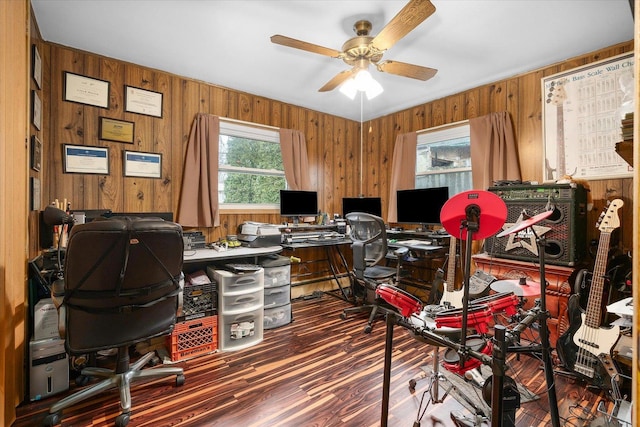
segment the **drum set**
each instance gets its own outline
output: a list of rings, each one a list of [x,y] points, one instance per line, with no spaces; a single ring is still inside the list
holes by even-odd
[[[520,406],[520,396],[512,378],[506,374],[506,356],[508,352],[542,354],[553,426],[560,427],[550,354],[548,331],[546,324],[548,313],[545,306],[544,250],[539,250],[541,284],[526,279],[497,281],[490,284],[494,294],[470,300],[468,280],[471,260],[471,240],[488,238],[498,232],[506,221],[506,204],[495,194],[483,191],[473,191],[457,194],[445,204],[441,213],[441,222],[450,235],[467,233],[467,244],[463,307],[454,309],[443,305],[425,305],[413,295],[391,284],[380,285],[376,291],[378,296],[397,309],[398,314],[387,315],[387,337],[382,418],[382,427],[387,425],[392,338],[394,325],[403,326],[417,340],[434,347],[432,371],[426,393],[431,393],[423,413],[431,403],[442,403],[452,386],[440,397],[439,384],[444,378],[439,370],[440,366],[475,383],[482,389],[483,400],[491,407],[490,419],[484,414],[476,414],[475,421],[460,423],[456,425],[479,426],[489,420],[494,427],[515,427],[515,412]],[[538,322],[541,344],[520,347],[520,334]],[[501,232],[498,236],[514,233],[541,221],[551,214],[552,210],[527,219]],[[478,370],[483,365],[492,366],[492,375],[485,380]],[[538,297],[533,308],[525,311],[524,304],[528,297]],[[409,389],[415,392],[416,380],[410,380]],[[414,426],[420,426],[422,400],[418,418]],[[461,396],[474,407],[478,408],[468,396]],[[498,320],[499,315],[508,318],[506,325]],[[540,248],[544,248],[544,238],[537,238]],[[439,349],[446,348],[441,363]]]

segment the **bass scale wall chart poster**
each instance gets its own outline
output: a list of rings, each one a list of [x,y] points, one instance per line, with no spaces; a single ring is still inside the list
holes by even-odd
[[[615,150],[616,143],[622,141],[621,124],[627,113],[634,113],[634,59],[632,54],[623,54],[609,59],[543,78],[542,83],[543,104],[544,170],[544,182],[557,181],[568,175],[580,179],[588,179],[628,177],[632,176],[632,168]]]

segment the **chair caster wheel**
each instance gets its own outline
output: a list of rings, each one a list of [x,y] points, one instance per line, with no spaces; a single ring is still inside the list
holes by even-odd
[[[341,320],[346,320],[347,318],[346,314],[345,313],[341,313],[339,316]]]
[[[409,382],[409,391],[413,394],[415,392],[417,383],[415,379],[411,379]]]
[[[372,326],[370,325],[366,325],[364,328],[364,333],[368,334],[371,333],[372,329]]]
[[[177,375],[176,378],[176,386],[180,386],[184,385],[185,381],[185,376],[183,375]]]
[[[87,385],[89,381],[89,376],[83,375],[78,375],[74,381],[76,385],[77,386],[81,387]]]
[[[115,422],[116,427],[123,427],[127,426],[130,420],[130,413],[122,413],[116,417]]]
[[[52,414],[48,414],[45,418],[43,422],[43,426],[48,427],[52,427],[60,423],[60,417],[59,413],[56,413]]]

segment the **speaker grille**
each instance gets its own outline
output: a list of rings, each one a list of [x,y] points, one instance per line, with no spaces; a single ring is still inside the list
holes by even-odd
[[[489,191],[493,192],[502,198],[507,206],[507,219],[505,223],[505,229],[518,222],[524,213],[530,217],[546,211],[551,207],[555,208],[553,214],[535,225],[515,233],[500,238],[493,236],[486,240],[485,249],[489,254],[497,257],[536,262],[539,258],[536,234],[546,240],[545,254],[545,262],[550,264],[572,266],[581,262],[586,254],[586,191],[581,185],[565,184],[552,184],[548,185],[507,186],[490,187]]]

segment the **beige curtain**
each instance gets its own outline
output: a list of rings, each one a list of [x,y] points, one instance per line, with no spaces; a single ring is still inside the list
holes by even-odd
[[[471,157],[473,189],[485,190],[499,180],[522,180],[517,148],[513,131],[511,119],[509,113],[505,112],[498,112],[469,120],[470,128]]]
[[[218,196],[218,142],[220,129],[219,118],[213,115],[199,113],[193,123],[186,151],[182,184],[178,209],[177,222],[183,226],[192,227],[215,227],[220,226]]]
[[[415,187],[416,149],[417,151],[417,132],[409,133],[397,135],[393,156],[391,173],[390,190],[387,221],[389,223],[397,221],[397,208],[396,204],[397,200],[397,190],[411,189]]]
[[[286,181],[290,190],[311,190],[311,182],[309,172],[309,168],[306,145],[306,141],[303,133],[296,130],[284,129],[280,129],[280,144]]]

